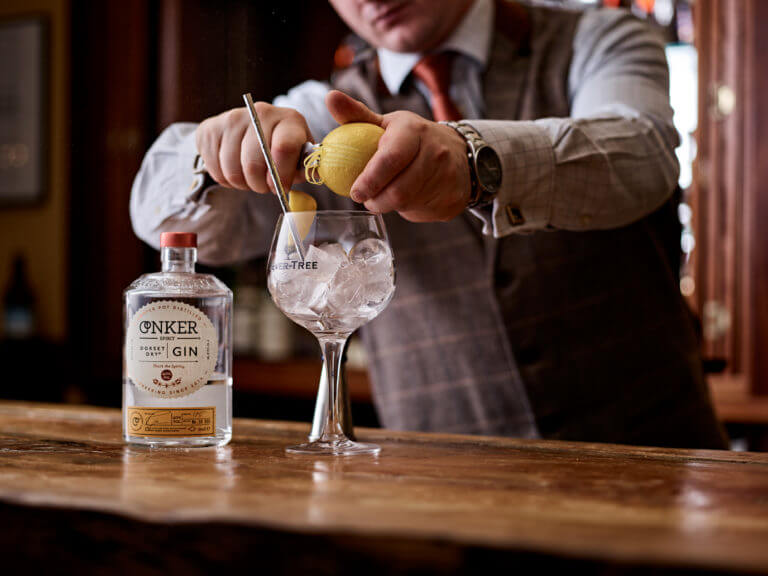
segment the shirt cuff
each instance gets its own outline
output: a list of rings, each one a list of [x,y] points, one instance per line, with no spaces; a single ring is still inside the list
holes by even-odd
[[[502,180],[500,188],[490,209],[470,209],[472,213],[484,222],[483,233],[499,237],[515,233],[526,233],[545,228],[549,225],[554,186],[554,168],[555,164],[553,146],[548,134],[532,121],[503,121],[474,120],[468,122],[499,155],[502,165]]]
[[[177,173],[189,181],[189,185],[174,200],[180,203],[184,203],[198,200],[201,191],[205,183],[208,179],[205,173],[195,174],[194,171],[195,160],[198,154],[196,146],[196,135],[194,130],[182,139],[178,148],[177,165]]]
[[[155,200],[158,204],[152,214],[148,216],[152,225],[158,228],[168,218],[185,219],[191,222],[197,221],[208,212],[211,208],[207,199],[208,192],[218,186],[211,186],[211,179],[206,173],[194,174],[194,167],[197,154],[195,129],[193,129],[178,140],[177,146],[175,150],[175,169],[167,173],[161,182],[162,194]],[[179,131],[188,129],[187,125],[171,126]]]

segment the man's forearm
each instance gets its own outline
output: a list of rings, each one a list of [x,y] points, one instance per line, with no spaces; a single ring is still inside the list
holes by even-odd
[[[147,153],[133,184],[130,205],[131,218],[136,236],[158,249],[160,233],[166,231],[195,231],[199,237],[199,258],[201,262],[213,265],[223,265],[258,256],[266,252],[272,231],[267,222],[272,223],[276,218],[270,198],[262,199],[260,195],[248,191],[227,189],[217,186],[202,187],[200,178],[193,175],[193,164],[196,153],[194,137],[195,124],[181,123],[171,125],[161,134]]]
[[[645,117],[607,115],[599,117],[575,119],[569,118],[555,118],[521,122],[489,121],[474,121],[470,122],[498,152],[503,162],[503,183],[487,222],[495,236],[551,228],[571,230],[603,229],[623,226],[642,218],[663,204],[673,191],[678,173],[677,158],[655,124]]]
[[[279,206],[274,199],[247,191],[224,188],[217,185],[204,188],[200,186],[202,178],[193,175],[193,165],[197,151],[195,145],[195,123],[176,123],[164,130],[147,153],[133,184],[130,206],[131,218],[136,236],[158,249],[160,233],[167,230],[194,231],[199,235],[199,257],[201,262],[209,264],[226,264],[263,255],[268,249]],[[274,104],[296,109],[306,117],[315,139],[319,141],[335,124],[322,103],[329,86],[321,82],[308,81],[290,90],[287,95],[277,97]]]

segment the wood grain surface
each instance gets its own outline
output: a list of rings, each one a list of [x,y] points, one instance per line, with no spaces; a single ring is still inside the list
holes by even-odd
[[[141,546],[156,538],[172,551],[171,543],[214,542],[207,561],[226,550],[230,559],[260,542],[260,558],[272,551],[272,565],[287,569],[301,564],[303,553],[317,559],[313,573],[355,573],[345,569],[345,558],[367,567],[366,573],[397,573],[422,563],[419,573],[471,572],[475,561],[508,555],[527,568],[581,566],[602,574],[606,565],[630,570],[699,571],[768,572],[768,454],[680,450],[358,429],[359,438],[382,445],[380,457],[324,458],[286,455],[283,447],[304,439],[309,425],[236,419],[233,443],[221,449],[155,450],[126,447],[121,440],[119,410],[0,402],[0,547],[30,547],[25,529],[54,544],[68,542],[62,530],[75,530],[93,558],[98,558],[100,547],[89,544],[90,539],[117,543],[112,560],[128,552],[132,534],[142,533]],[[155,566],[170,560],[154,551]],[[203,545],[194,547],[197,554],[206,554]]]

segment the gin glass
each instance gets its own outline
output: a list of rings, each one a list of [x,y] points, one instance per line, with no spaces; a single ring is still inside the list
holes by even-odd
[[[320,344],[327,378],[327,406],[322,433],[317,440],[285,449],[292,453],[343,455],[379,453],[378,445],[353,441],[344,434],[344,397],[338,392],[342,355],[346,341],[356,329],[373,319],[387,306],[394,292],[394,262],[382,216],[364,211],[319,211],[315,212],[291,212],[280,216],[273,239],[268,264],[268,288],[275,303],[286,316],[315,335]],[[303,261],[294,243],[292,229],[302,237]]]

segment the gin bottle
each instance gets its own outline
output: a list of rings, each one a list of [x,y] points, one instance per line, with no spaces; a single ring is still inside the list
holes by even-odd
[[[124,291],[123,432],[125,442],[151,446],[222,446],[231,440],[232,416],[232,291],[213,275],[195,273],[197,238],[193,233],[168,232],[161,235],[162,272],[142,275]]]

